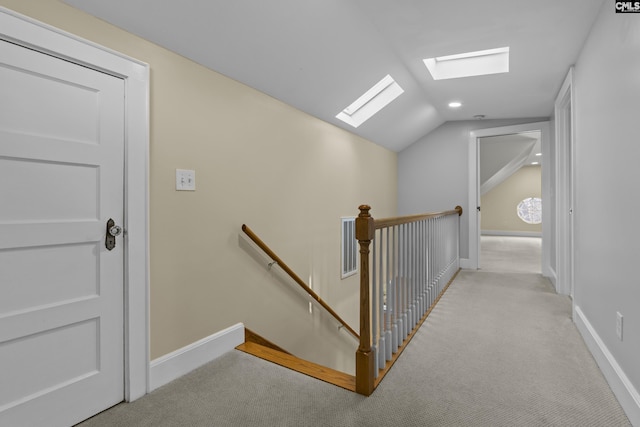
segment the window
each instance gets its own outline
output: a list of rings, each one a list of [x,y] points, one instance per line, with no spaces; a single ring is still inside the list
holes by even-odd
[[[493,49],[424,59],[425,65],[431,74],[434,80],[449,79],[483,75],[504,73],[509,72],[509,47],[503,47],[501,48]]]
[[[394,80],[389,74],[350,105],[341,112],[335,117],[356,128],[377,113],[404,92],[404,91]]]
[[[517,214],[519,218],[523,221],[528,224],[540,224],[542,221],[542,213],[541,198],[528,198],[523,200],[518,204],[517,209]]]
[[[355,237],[355,217],[349,217],[347,218],[342,218],[341,261],[341,278],[345,278],[357,273],[357,269],[358,261],[357,257],[358,251],[358,243]]]

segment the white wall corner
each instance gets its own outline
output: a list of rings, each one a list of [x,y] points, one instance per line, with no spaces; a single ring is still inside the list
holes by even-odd
[[[232,350],[237,346],[244,343],[244,325],[239,323],[161,357],[153,360],[150,364],[149,392],[154,390],[186,374]]]
[[[633,426],[640,426],[640,395],[599,336],[582,311],[579,306],[574,306],[574,321],[586,344],[601,370],[613,392],[630,421]]]
[[[468,269],[475,268],[471,266],[471,263],[469,259],[467,258],[460,258],[460,268],[463,269]]]
[[[557,278],[556,273],[549,265],[542,273],[544,277],[548,278],[551,283],[556,291],[557,293]]]

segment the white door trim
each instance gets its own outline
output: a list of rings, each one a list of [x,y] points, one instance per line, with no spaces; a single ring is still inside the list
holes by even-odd
[[[124,318],[125,362],[125,400],[132,401],[147,393],[148,387],[149,354],[148,299],[149,274],[148,255],[148,169],[149,137],[149,69],[148,65],[7,9],[0,6],[0,39],[30,48],[122,78],[125,84],[125,194],[124,206],[125,230],[124,246],[125,260],[124,264],[125,308]]]
[[[569,71],[558,94],[554,104],[556,149],[555,154],[557,160],[556,167],[557,190],[556,195],[556,212],[557,234],[556,238],[557,250],[557,280],[556,289],[558,293],[574,296],[573,267],[573,234],[575,170],[574,154],[575,156],[574,113],[573,66]]]
[[[547,199],[551,193],[550,175],[546,166],[550,164],[549,122],[537,122],[524,124],[476,130],[471,132],[469,138],[469,184],[468,188],[469,200],[468,204],[469,238],[469,255],[468,262],[465,267],[471,269],[479,269],[480,243],[480,236],[479,215],[476,209],[479,205],[479,138],[490,136],[503,135],[539,130],[541,134],[542,154],[542,200]],[[547,277],[551,276],[550,249],[551,221],[556,220],[551,215],[549,203],[543,203],[543,218],[548,218],[552,220],[543,220],[542,235],[542,273]]]

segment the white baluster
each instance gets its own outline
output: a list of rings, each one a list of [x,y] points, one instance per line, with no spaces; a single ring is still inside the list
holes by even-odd
[[[390,249],[391,243],[389,239],[390,236],[389,227],[385,228],[386,238],[386,269],[385,282],[387,287],[386,292],[386,308],[385,331],[385,341],[386,345],[385,350],[385,360],[392,360],[392,323],[393,309],[390,285]]]

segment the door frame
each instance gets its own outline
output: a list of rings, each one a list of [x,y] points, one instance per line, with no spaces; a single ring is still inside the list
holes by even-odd
[[[575,119],[574,114],[573,66],[568,72],[556,98],[554,106],[555,126],[555,144],[557,188],[556,196],[557,234],[556,238],[557,252],[557,277],[556,292],[574,297],[574,202],[575,174]]]
[[[483,137],[505,135],[531,131],[540,131],[541,135],[542,159],[542,200],[548,200],[551,193],[551,184],[549,167],[551,158],[550,145],[550,126],[548,121],[475,130],[470,132],[469,141],[469,181],[468,192],[469,200],[468,204],[469,238],[469,257],[463,268],[478,269],[480,261],[480,216],[477,209],[480,201],[480,172],[479,139]],[[554,274],[552,270],[550,256],[551,250],[551,224],[555,219],[552,215],[552,210],[549,203],[543,203],[543,212],[542,235],[542,274],[546,277],[552,277]]]
[[[149,65],[5,8],[0,6],[0,39],[124,79],[125,90],[124,231],[124,369],[124,400],[132,401],[146,394],[148,389],[149,353],[149,300],[148,195],[149,117]]]

